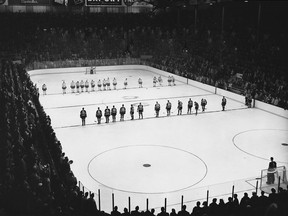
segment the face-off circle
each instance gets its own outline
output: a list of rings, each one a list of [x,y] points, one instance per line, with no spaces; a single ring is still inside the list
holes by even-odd
[[[115,190],[133,193],[157,194],[174,192],[189,188],[197,184],[204,179],[207,173],[207,167],[205,163],[202,159],[191,153],[183,150],[167,146],[151,145],[137,145],[135,146],[125,146],[109,150],[96,155],[88,164],[88,171],[91,177],[101,185]]]

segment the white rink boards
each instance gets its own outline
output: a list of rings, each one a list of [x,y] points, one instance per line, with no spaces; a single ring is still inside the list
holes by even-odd
[[[141,210],[146,210],[146,199],[149,198],[149,208],[156,208],[157,213],[167,197],[168,212],[173,208],[180,210],[180,203],[182,194],[189,212],[194,206],[195,201],[204,199],[208,189],[211,197],[224,197],[226,201],[234,183],[236,191],[249,191],[254,190],[255,178],[259,176],[261,170],[267,168],[270,156],[274,157],[278,165],[288,166],[288,147],[281,144],[288,143],[288,123],[286,119],[258,109],[247,109],[243,102],[227,98],[227,111],[222,112],[221,101],[222,96],[188,85],[183,82],[176,81],[176,86],[167,86],[167,77],[163,76],[163,86],[153,87],[152,78],[160,75],[144,70],[119,70],[102,71],[92,75],[86,75],[82,72],[49,74],[45,73],[31,76],[32,81],[40,88],[44,82],[47,86],[47,95],[43,96],[41,91],[40,100],[46,112],[51,118],[52,124],[66,154],[74,163],[70,166],[78,180],[90,190],[96,192],[101,189],[101,209],[107,212],[111,211],[112,206],[111,197],[114,192],[115,202],[121,212],[128,204],[128,197],[131,197],[131,210],[138,204]],[[72,80],[95,81],[102,80],[109,77],[112,84],[114,76],[118,81],[117,90],[105,91],[97,91],[88,93],[72,94],[69,87]],[[123,103],[126,108],[125,122],[119,122],[119,114],[116,123],[105,124],[103,117],[101,126],[96,124],[95,112],[98,106],[103,110],[107,105],[110,109],[114,104],[118,111]],[[187,102],[189,98],[200,103],[201,98],[205,98],[208,102],[206,111],[202,113],[200,108],[197,117],[193,106],[193,115],[187,115]],[[135,120],[130,120],[129,109],[132,104],[136,105],[141,102],[144,106],[144,120],[138,120],[138,115],[135,111]],[[79,115],[83,106],[87,112],[86,126],[82,127]],[[171,117],[166,117],[165,106],[168,99],[172,104]],[[183,115],[177,116],[177,100],[183,101]],[[161,106],[159,119],[155,117],[154,106],[157,100]],[[63,95],[61,86],[64,79],[68,87],[67,94]],[[138,88],[138,77],[143,79],[143,88]],[[128,89],[123,89],[124,78],[128,78]]]

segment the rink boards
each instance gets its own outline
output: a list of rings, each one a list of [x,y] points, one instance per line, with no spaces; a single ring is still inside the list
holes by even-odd
[[[85,75],[86,68],[71,68],[47,70],[30,72],[32,81],[40,88],[44,82],[48,86],[47,95],[40,95],[40,100],[47,114],[51,117],[52,125],[63,147],[63,151],[74,161],[71,167],[75,175],[87,189],[96,192],[101,188],[101,208],[107,212],[111,211],[111,202],[112,192],[115,196],[115,203],[121,211],[127,205],[128,197],[131,197],[131,208],[138,204],[141,209],[146,209],[146,199],[149,198],[149,207],[158,210],[164,203],[164,198],[167,198],[168,209],[175,208],[178,212],[182,194],[190,212],[195,201],[204,199],[208,189],[211,197],[228,197],[234,184],[236,192],[255,190],[255,178],[259,176],[261,170],[267,167],[270,156],[274,157],[278,165],[287,165],[288,148],[280,143],[287,143],[287,118],[272,114],[259,109],[247,109],[244,103],[244,97],[209,86],[174,75],[176,79],[176,86],[168,86],[167,77],[172,74],[144,66],[114,66],[109,67],[96,68],[96,74]],[[72,80],[97,81],[108,77],[112,83],[114,76],[117,80],[117,90],[104,91],[93,91],[72,94],[69,87]],[[114,105],[119,110],[123,103],[126,108],[127,113],[123,122],[119,122],[119,114],[116,123],[104,124],[96,125],[95,111],[99,107],[103,112],[106,105],[110,108]],[[199,103],[203,97],[208,101],[206,112],[201,112],[201,105],[197,117],[193,106],[193,115],[187,115],[187,102],[189,98]],[[141,102],[144,106],[144,120],[138,120],[138,115],[135,111],[135,120],[130,120],[129,109],[132,103],[136,107]],[[86,126],[82,127],[79,115],[83,106],[87,112]],[[153,77],[161,75],[163,79],[163,86],[153,87]],[[168,99],[172,103],[171,116],[167,118],[165,107]],[[177,116],[177,103],[180,99],[183,103],[183,115]],[[160,117],[156,119],[154,108],[156,101],[161,105]],[[65,80],[68,87],[67,94],[62,95],[61,80]],[[223,94],[227,97],[226,111],[222,112],[221,101]],[[127,89],[123,89],[125,77],[129,80]],[[143,88],[139,88],[138,83],[139,76],[143,81]]]

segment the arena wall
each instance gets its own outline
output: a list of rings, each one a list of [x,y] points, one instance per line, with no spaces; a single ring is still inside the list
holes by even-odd
[[[173,75],[176,80],[183,83],[188,84],[207,91],[213,93],[215,93],[240,102],[243,103],[245,102],[245,96],[241,95],[218,88],[192,80],[164,71],[149,66],[143,65],[119,65],[115,66],[96,66],[96,73],[114,70],[119,70],[119,72],[127,70],[142,70],[147,71],[158,74],[164,77],[168,77],[169,75]],[[43,69],[37,70],[29,71],[30,76],[44,74],[67,73],[85,73],[87,67],[74,67],[72,68],[59,68],[47,69],[46,68],[44,72]],[[256,100],[255,101],[255,108],[257,108],[288,119],[288,110],[284,110],[283,108],[278,107]]]

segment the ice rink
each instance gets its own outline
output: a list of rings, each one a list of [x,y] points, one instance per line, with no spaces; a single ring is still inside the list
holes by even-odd
[[[146,71],[128,70],[99,72],[88,76],[82,72],[76,73],[64,73],[46,74],[44,69],[43,74],[30,76],[32,80],[40,89],[44,82],[47,86],[47,95],[43,96],[41,91],[40,100],[47,114],[51,117],[52,125],[65,153],[74,163],[70,166],[78,180],[89,190],[95,192],[98,206],[98,188],[101,193],[101,209],[108,212],[112,211],[112,192],[115,198],[115,203],[122,212],[124,207],[128,207],[128,197],[131,197],[131,209],[138,205],[141,210],[145,210],[149,198],[149,208],[155,208],[157,213],[162,205],[167,197],[167,212],[174,208],[179,211],[182,195],[188,211],[192,210],[196,201],[205,199],[209,189],[209,197],[226,198],[231,192],[233,184],[237,193],[241,194],[245,191],[250,192],[255,189],[256,178],[260,176],[261,170],[267,168],[270,156],[274,156],[278,166],[288,166],[288,146],[282,144],[288,143],[288,119],[255,108],[249,109],[242,102],[227,98],[226,111],[222,111],[221,102],[222,96],[176,81],[176,86],[168,86],[167,77],[162,76],[163,80],[163,86],[153,87],[152,78],[159,75]],[[104,112],[106,105],[111,109],[114,104],[118,112],[123,103],[126,108],[125,121],[119,122],[121,116],[117,115],[117,122],[106,124],[103,117],[100,125],[96,124],[95,112],[98,107]],[[96,83],[96,91],[92,92],[89,86],[89,92],[77,93],[72,94],[69,86],[72,80],[89,81],[93,79]],[[197,117],[193,106],[193,115],[187,115],[187,102],[190,98],[200,104],[201,98],[205,98],[208,102],[206,111],[202,112],[200,107]],[[117,79],[117,90],[103,91],[97,91],[97,81],[109,77],[112,84],[113,77]],[[144,119],[138,121],[138,113],[135,112],[135,120],[130,120],[129,109],[132,103],[135,107],[135,111],[140,101],[144,106]],[[84,107],[87,112],[86,126],[81,126],[80,111]],[[165,107],[168,99],[172,104],[172,111],[171,116],[167,117]],[[183,101],[183,115],[177,115],[177,100]],[[156,119],[154,107],[157,100],[161,106],[160,117]],[[62,79],[67,83],[67,94],[62,94]],[[138,87],[138,77],[143,79],[143,88]],[[125,77],[129,80],[127,89],[123,89]]]

